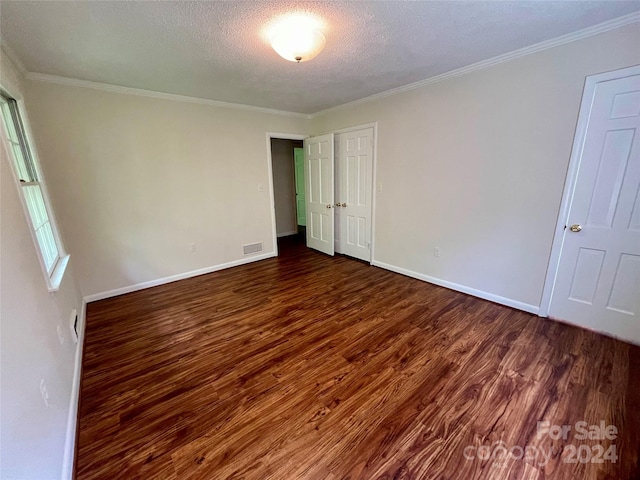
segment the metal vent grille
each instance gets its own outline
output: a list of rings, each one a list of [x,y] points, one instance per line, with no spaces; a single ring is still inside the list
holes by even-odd
[[[258,243],[249,244],[247,245],[243,245],[243,251],[244,255],[247,255],[263,251],[263,246],[262,242],[258,242]]]

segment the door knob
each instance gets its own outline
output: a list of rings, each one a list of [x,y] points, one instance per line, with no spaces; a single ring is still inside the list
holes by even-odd
[[[346,207],[347,206],[346,203],[343,202],[341,205],[342,207]]]
[[[336,207],[340,207],[342,205],[340,203],[336,203],[335,205]]]
[[[331,203],[330,205],[329,203],[326,207],[327,209],[331,209],[332,207]]]
[[[570,226],[570,230],[573,232],[580,232],[582,230],[582,226],[578,224],[574,224]]]

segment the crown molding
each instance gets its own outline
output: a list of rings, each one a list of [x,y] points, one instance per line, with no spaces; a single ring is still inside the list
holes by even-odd
[[[7,42],[5,38],[0,33],[0,48],[9,59],[16,67],[19,73],[23,76],[27,75],[27,70],[25,66],[17,55],[13,49]]]
[[[640,11],[639,11],[568,34],[548,40],[516,50],[435,76],[409,84],[388,90],[329,108],[311,114],[312,119],[327,113],[373,101],[390,96],[417,89],[424,86],[432,84],[480,70],[518,58],[566,44],[625,26],[634,23],[640,22]]]
[[[312,119],[330,112],[370,102],[420,88],[432,84],[494,66],[515,59],[596,35],[631,24],[640,22],[640,11],[620,17],[571,33],[516,50],[422,80],[375,94],[309,114],[285,111],[254,106],[167,93],[76,79],[54,75],[26,71],[25,67],[7,44],[4,38],[0,38],[2,49],[16,65],[25,78],[31,80],[133,95],[205,105],[299,118]]]
[[[60,76],[33,72],[27,72],[24,76],[29,80],[86,88],[116,93],[126,94],[189,103],[241,110],[299,118],[310,119],[312,115],[296,112],[292,112],[248,105],[213,100],[141,89],[83,80]]]

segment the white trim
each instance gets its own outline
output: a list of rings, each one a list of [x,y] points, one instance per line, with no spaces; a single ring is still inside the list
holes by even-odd
[[[51,292],[58,290],[68,262],[69,258],[62,239],[59,226],[49,193],[46,177],[40,165],[40,157],[34,136],[33,136],[25,102],[23,98],[17,99],[18,109],[27,143],[27,147],[31,154],[33,166],[37,173],[41,194],[44,200],[45,206],[55,242],[58,250],[58,255],[57,264],[53,272],[49,273],[44,265],[44,259],[41,260],[43,268],[46,273],[48,290]],[[41,249],[34,230],[33,234],[34,241],[38,246],[38,250],[41,255]],[[28,223],[32,226],[28,213],[27,212]]]
[[[389,264],[374,260],[371,265],[378,267],[397,273],[440,286],[464,293],[470,295],[496,303],[534,314],[538,314],[539,307],[534,305],[528,304],[508,298],[500,296],[494,294],[444,280]]]
[[[329,131],[324,133],[333,133],[334,135],[356,131],[365,129],[370,128],[374,128],[374,131],[377,127],[377,122],[373,122],[369,123],[356,126],[346,127],[341,129]]]
[[[634,23],[640,22],[640,12],[635,12],[587,28],[503,54],[406,85],[391,89],[359,99],[332,107],[310,114],[291,112],[248,105],[213,100],[121,86],[34,72],[22,72],[26,79],[38,81],[135,95],[221,107],[230,108],[281,115],[299,118],[312,119],[320,115],[336,110],[380,99],[389,96],[412,90],[448,79],[486,68],[518,58],[586,38]],[[19,70],[24,69],[24,65],[20,62],[16,56],[7,52],[7,45],[2,39],[2,45],[11,60],[15,63]]]
[[[294,134],[290,133],[272,132],[266,132],[269,137],[269,139],[272,138],[288,140],[298,140],[303,141],[311,135],[306,134]],[[269,147],[270,150],[270,144]]]
[[[266,135],[267,153],[267,162],[269,193],[269,205],[271,217],[271,224],[273,248],[275,256],[278,256],[277,233],[275,206],[275,192],[273,176],[272,158],[271,137],[268,131]]]
[[[141,89],[77,79],[54,75],[31,72],[27,72],[24,76],[29,80],[58,84],[62,85],[86,88],[124,94],[134,95],[160,99],[205,105],[223,108],[228,108],[255,112],[269,114],[280,115],[297,118],[311,119],[311,115],[297,112],[292,112],[248,105],[174,94]]]
[[[330,130],[318,133],[314,133],[313,136],[319,136],[328,134],[332,134],[336,135],[365,129],[370,128],[374,128],[374,134],[377,129],[377,120],[376,122],[372,122],[355,126],[351,126],[335,130]]]
[[[59,257],[47,283],[49,293],[58,291],[67,267],[71,255],[66,254],[63,256],[59,256]]]
[[[640,12],[636,12],[614,19],[574,32],[519,49],[469,65],[465,66],[422,80],[402,86],[329,108],[310,114],[312,119],[327,113],[345,108],[351,107],[401,93],[413,90],[479,70],[487,68],[518,58],[566,44],[625,26],[633,23],[640,22]]]
[[[372,199],[371,222],[370,245],[371,264],[373,265],[375,249],[375,235],[376,213],[377,180],[377,162],[378,128],[378,122],[374,122],[372,125],[373,129],[373,154],[372,165],[373,169],[372,176]]]
[[[234,267],[255,262],[276,256],[274,251],[267,253],[248,257],[217,265],[153,280],[99,293],[88,295],[84,297],[84,301],[88,303],[113,297],[173,282]]]
[[[78,412],[81,381],[84,340],[86,309],[86,301],[83,300],[81,312],[78,318],[78,341],[74,344],[76,348],[73,379],[70,398],[64,452],[61,478],[64,480],[73,480],[77,426],[77,418]]]
[[[295,235],[298,233],[297,230],[293,230],[295,231],[291,231],[280,233],[277,234],[277,238],[278,238]]]
[[[120,295],[201,275],[274,257],[274,252],[264,254],[225,263],[206,268],[158,279],[100,293],[84,296],[81,312],[78,321],[78,342],[76,346],[76,350],[73,381],[70,398],[61,479],[66,480],[71,480],[73,476],[73,471],[75,456],[75,446],[80,389],[81,385],[82,363],[86,321],[86,307],[88,303]]]
[[[570,211],[586,137],[591,110],[597,84],[606,81],[640,74],[640,65],[589,76],[586,79],[570,158],[559,213],[557,219],[540,306],[540,316],[548,316],[560,261],[564,239],[565,229]]]
[[[35,169],[41,193],[58,252],[58,256],[52,272],[47,268],[43,255],[42,247],[39,242],[29,212],[17,169],[17,163],[5,128],[0,125],[0,139],[1,147],[6,151],[6,155],[24,213],[27,225],[31,234],[39,263],[45,279],[45,283],[49,292],[54,292],[58,290],[67,266],[69,256],[64,248],[55,214],[49,196],[45,177],[40,166],[39,155],[31,132],[24,99],[13,95],[4,85],[0,85],[16,102],[26,141],[26,147],[31,154],[32,164]],[[4,123],[0,117],[0,124]]]
[[[309,137],[309,135],[303,134],[296,134],[272,132],[266,132],[267,158],[269,188],[271,216],[272,230],[274,250],[274,256],[278,256],[278,252],[277,239],[279,236],[276,229],[275,194],[273,175],[273,167],[271,143],[271,138],[290,140],[303,140]]]

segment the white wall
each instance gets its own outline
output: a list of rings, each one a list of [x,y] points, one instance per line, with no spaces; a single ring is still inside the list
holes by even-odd
[[[423,276],[428,276],[505,298],[522,307],[539,305],[585,78],[589,75],[640,63],[640,26],[635,24],[403,93],[322,113],[312,119],[312,131],[316,133],[378,121],[377,162],[377,183],[382,184],[382,191],[376,193],[375,239],[375,260]],[[441,247],[441,257],[433,257],[433,247]]]
[[[33,129],[41,150],[48,152],[43,167],[50,181],[50,193],[60,207],[60,222],[68,236],[66,244],[75,257],[79,284],[84,295],[92,295],[243,259],[242,244],[262,241],[265,253],[274,252],[266,135],[267,131],[301,134],[309,132],[310,121],[304,118],[241,110],[33,81],[27,81],[27,89]],[[196,252],[190,252],[192,243],[196,243]]]
[[[271,140],[272,150],[272,165],[274,188],[274,196],[276,215],[276,231],[278,236],[290,234],[297,232],[297,222],[296,211],[294,155],[294,141],[290,140],[276,138]]]
[[[58,292],[49,294],[11,169],[7,152],[0,141],[0,259],[0,355],[1,363],[0,402],[0,479],[33,479],[42,480],[60,478],[63,465],[63,456],[74,373],[74,361],[77,349],[71,338],[69,324],[72,308],[80,314],[81,300],[71,267],[76,258],[72,258]],[[1,52],[0,83],[18,98],[22,95],[21,79],[11,61]],[[45,379],[49,395],[49,408],[46,407],[38,389],[41,379]],[[60,345],[56,331],[58,324],[61,328],[65,343]]]

